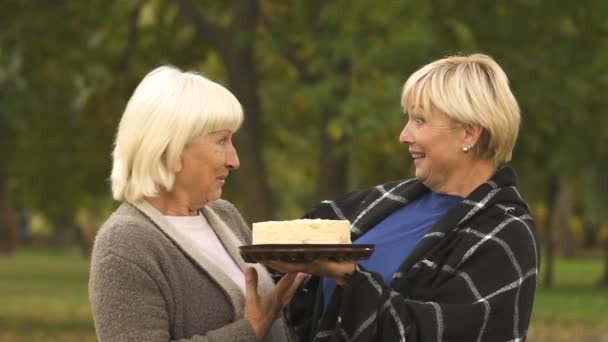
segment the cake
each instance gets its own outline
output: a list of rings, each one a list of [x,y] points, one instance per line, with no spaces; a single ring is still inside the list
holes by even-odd
[[[256,245],[263,244],[351,244],[350,235],[350,222],[346,220],[299,219],[298,220],[258,222],[253,224],[252,239],[252,244]]]

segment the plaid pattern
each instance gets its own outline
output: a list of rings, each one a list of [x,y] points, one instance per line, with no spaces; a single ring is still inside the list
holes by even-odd
[[[515,173],[511,168],[506,167],[497,171],[491,180],[482,185],[440,219],[431,229],[402,264],[388,287],[384,285],[381,276],[359,267],[352,275],[347,276],[347,285],[336,289],[324,314],[319,321],[320,298],[317,278],[293,300],[288,316],[293,322],[300,317],[313,317],[307,321],[302,318],[295,327],[302,340],[319,342],[332,341],[366,342],[379,341],[524,341],[529,324],[539,265],[539,253],[533,220],[525,203],[515,187]],[[429,190],[416,179],[388,183],[366,190],[346,194],[333,201],[324,201],[305,216],[309,218],[348,219],[351,223],[352,238],[356,239],[397,209],[416,199]],[[316,301],[309,297],[316,291]]]

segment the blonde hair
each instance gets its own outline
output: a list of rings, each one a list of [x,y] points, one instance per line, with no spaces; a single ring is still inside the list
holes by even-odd
[[[431,112],[433,108],[438,109],[454,122],[467,126],[478,125],[483,128],[483,132],[474,149],[479,157],[486,159],[493,159],[497,163],[509,161],[512,155],[512,151],[518,134],[520,121],[520,110],[516,100],[509,87],[508,78],[500,66],[489,56],[482,54],[475,54],[466,56],[452,56],[435,61],[423,67],[412,74],[404,84],[401,101],[403,107],[406,112],[413,106],[427,113]]]
[[[243,111],[239,102],[233,94],[222,86],[194,72],[184,72],[172,66],[161,66],[148,73],[136,88],[127,105],[118,127],[113,154],[113,165],[110,179],[114,199],[134,203],[146,197],[156,196],[159,192],[159,187],[169,190],[173,187],[175,176],[174,167],[179,161],[180,156],[185,147],[198,137],[223,128],[235,132],[243,122]]]

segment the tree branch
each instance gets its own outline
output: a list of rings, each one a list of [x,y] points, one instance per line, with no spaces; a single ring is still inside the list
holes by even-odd
[[[127,70],[134,50],[136,46],[137,38],[137,31],[141,10],[143,4],[143,0],[139,0],[136,4],[131,12],[129,16],[129,23],[127,36],[126,43],[124,49],[123,54],[118,62],[118,70]]]
[[[217,25],[214,24],[207,20],[200,12],[194,3],[190,0],[175,0],[181,13],[186,17],[190,18],[193,23],[196,30],[201,37],[203,37],[222,54],[229,53],[229,51],[224,51],[226,45],[225,43],[227,36],[226,30]]]
[[[241,0],[235,11],[235,14],[232,21],[231,25],[234,30],[239,31],[247,31],[252,32],[254,29],[260,15],[260,8],[258,0]]]
[[[284,39],[281,43],[286,46],[282,49],[282,56],[294,67],[298,74],[300,79],[305,83],[310,84],[317,82],[321,78],[320,75],[314,75],[308,68],[309,63],[302,59],[297,53],[297,49],[290,43],[288,39]],[[313,19],[308,27],[310,29],[311,35],[317,37],[321,34],[322,30],[319,20],[320,14],[326,5],[325,1],[309,4],[312,8],[311,13],[308,17]],[[264,15],[264,13],[260,13],[260,21],[270,32],[273,25],[268,16]]]

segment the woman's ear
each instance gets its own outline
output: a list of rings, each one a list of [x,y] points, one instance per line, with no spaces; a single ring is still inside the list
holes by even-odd
[[[464,127],[465,131],[464,143],[468,146],[476,146],[483,132],[483,128],[479,125],[467,125]]]
[[[182,155],[180,154],[179,158],[174,162],[171,168],[171,169],[175,174],[179,173],[182,169]]]

